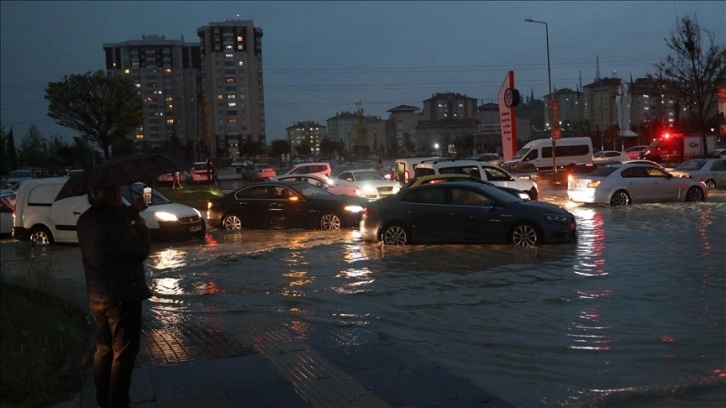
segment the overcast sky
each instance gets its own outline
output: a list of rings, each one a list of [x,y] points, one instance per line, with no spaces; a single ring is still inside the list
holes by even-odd
[[[361,101],[366,113],[388,118],[387,110],[404,103],[421,108],[424,100],[439,92],[457,92],[484,102],[493,102],[508,70],[515,71],[515,85],[525,97],[532,93],[540,100],[548,90],[545,24],[525,23],[525,18],[548,22],[552,87],[576,89],[595,80],[598,58],[600,77],[638,78],[654,71],[653,65],[670,53],[664,40],[675,27],[677,17],[696,16],[702,28],[714,32],[716,43],[723,48],[726,41],[726,2],[720,1],[495,2],[481,1],[380,1],[215,2],[211,1],[79,1],[1,1],[0,120],[7,131],[12,126],[17,143],[31,125],[36,125],[47,138],[56,135],[70,138],[75,132],[58,126],[48,117],[44,91],[48,83],[62,80],[65,75],[80,74],[105,68],[102,44],[141,39],[142,35],[153,34],[198,43],[197,27],[238,18],[252,21],[265,32],[262,40],[267,132],[267,141],[285,138],[285,128],[299,121],[316,121],[323,125],[339,112],[356,110],[356,101]]]

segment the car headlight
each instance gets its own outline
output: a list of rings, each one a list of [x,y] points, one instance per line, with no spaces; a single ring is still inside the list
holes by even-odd
[[[164,211],[158,211],[153,213],[155,218],[160,221],[164,221],[167,222],[172,221],[176,221],[178,220],[177,216],[171,213]]]
[[[350,212],[357,213],[361,212],[363,209],[363,207],[359,205],[348,205],[344,207],[345,210]]]
[[[518,194],[519,198],[523,199],[524,200],[531,200],[531,198],[528,193],[523,192],[519,192]]]
[[[363,186],[362,187],[362,191],[364,195],[373,195],[377,193],[377,189],[374,187],[370,185],[365,185]]]
[[[568,218],[567,216],[558,214],[545,214],[546,219],[551,222],[555,222],[560,223],[567,222]]]
[[[397,194],[400,190],[400,185],[396,185],[398,186],[394,186],[392,190],[392,194]]]

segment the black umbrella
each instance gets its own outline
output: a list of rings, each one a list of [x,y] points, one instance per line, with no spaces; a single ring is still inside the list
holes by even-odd
[[[81,173],[71,175],[69,179],[63,186],[56,197],[56,201],[69,197],[87,194],[92,187],[115,185],[124,185],[154,178],[167,173],[189,170],[194,164],[190,161],[167,153],[149,153],[118,156],[85,170]]]

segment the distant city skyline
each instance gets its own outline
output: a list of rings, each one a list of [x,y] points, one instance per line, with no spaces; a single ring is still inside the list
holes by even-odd
[[[696,16],[702,28],[713,32],[716,43],[723,47],[726,36],[726,2],[718,2],[456,2],[306,2],[40,2],[0,1],[2,52],[0,120],[7,131],[11,126],[17,141],[35,124],[47,139],[57,134],[68,139],[75,133],[54,123],[48,116],[44,92],[48,83],[62,80],[64,76],[104,69],[103,44],[141,39],[143,35],[153,34],[198,43],[197,28],[210,23],[238,18],[252,21],[265,32],[262,40],[267,142],[286,138],[285,129],[297,122],[312,121],[325,125],[326,120],[342,112],[354,112],[360,100],[366,114],[387,118],[387,110],[399,105],[422,107],[424,100],[439,92],[459,92],[482,103],[495,102],[497,91],[507,71],[514,70],[516,86],[525,98],[532,93],[540,100],[548,92],[545,26],[524,22],[525,18],[548,22],[553,90],[587,85],[595,79],[598,59],[601,77],[637,78],[654,72],[654,65],[671,53],[665,43],[680,16]]]

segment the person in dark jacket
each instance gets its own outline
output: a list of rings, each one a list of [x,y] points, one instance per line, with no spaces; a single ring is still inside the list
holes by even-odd
[[[139,212],[145,208],[142,197],[136,200],[133,207],[123,206],[120,186],[94,187],[90,193],[92,206],[78,218],[77,231],[85,275],[91,313],[96,323],[97,334],[94,358],[94,377],[96,389],[96,402],[98,407],[128,407],[130,403],[129,392],[134,363],[139,350],[141,329],[142,301],[152,296],[146,282],[143,262],[148,257],[150,249],[150,232]]]

